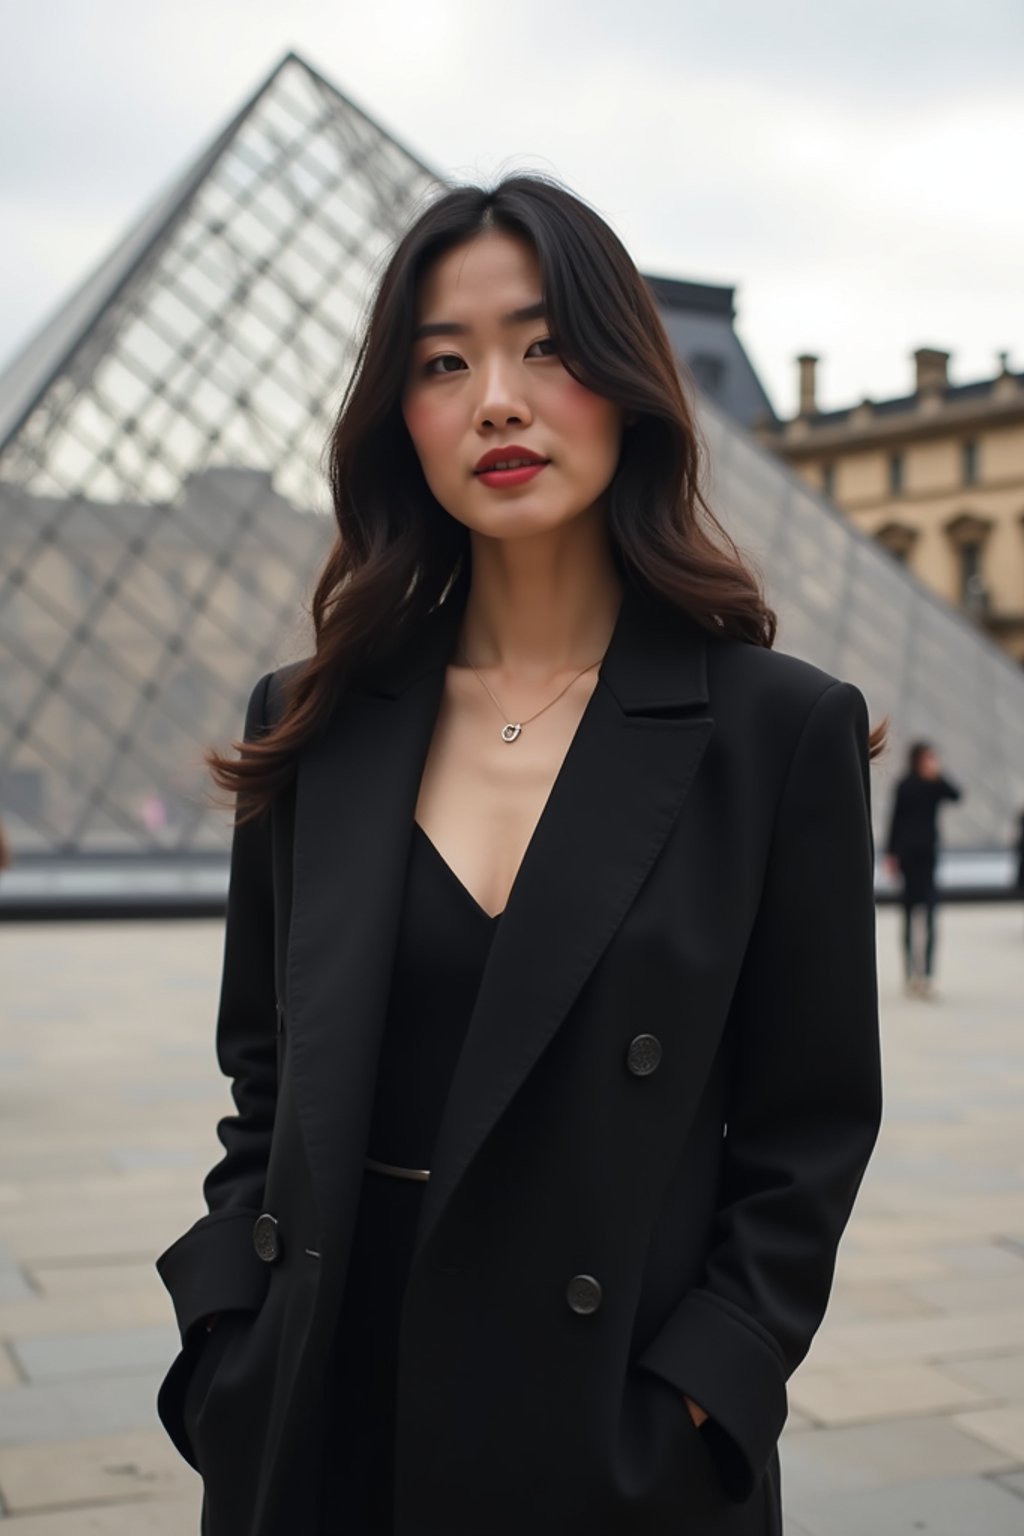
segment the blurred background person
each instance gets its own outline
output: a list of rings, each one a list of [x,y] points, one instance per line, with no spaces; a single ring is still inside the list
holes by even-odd
[[[907,772],[897,785],[886,846],[886,864],[891,874],[901,876],[904,914],[903,937],[905,988],[909,995],[933,997],[937,892],[935,877],[939,844],[937,813],[942,801],[960,801],[962,790],[944,775],[937,752],[929,742],[917,741],[909,748]],[[915,913],[922,913],[924,933],[923,952],[917,938]]]

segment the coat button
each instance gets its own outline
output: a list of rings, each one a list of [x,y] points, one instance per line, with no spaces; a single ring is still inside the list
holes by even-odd
[[[592,1276],[583,1274],[575,1276],[569,1281],[566,1294],[569,1306],[575,1312],[581,1315],[587,1315],[596,1311],[602,1303],[602,1289],[600,1283]]]
[[[662,1046],[657,1037],[651,1034],[642,1034],[637,1036],[630,1042],[627,1053],[627,1066],[632,1073],[639,1076],[649,1075],[656,1070],[661,1060]]]
[[[253,1227],[253,1243],[258,1258],[267,1263],[275,1262],[281,1256],[281,1243],[278,1231],[278,1223],[275,1217],[268,1213],[263,1213],[256,1220]]]

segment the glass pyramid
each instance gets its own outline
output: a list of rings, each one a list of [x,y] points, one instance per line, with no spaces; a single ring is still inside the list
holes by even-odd
[[[247,692],[261,672],[309,650],[304,611],[331,533],[320,473],[324,443],[352,361],[361,313],[392,242],[441,183],[437,176],[299,58],[289,54],[185,175],[153,207],[0,378],[0,812],[14,849],[77,853],[223,850],[231,833],[225,815],[208,809],[202,747],[238,736]],[[945,823],[950,841],[980,847],[1006,843],[1024,793],[1024,677],[1005,656],[770,456],[707,400],[701,410],[716,469],[712,504],[759,565],[782,619],[779,644],[861,685],[873,716],[894,715],[893,778],[908,738],[934,736],[968,796]],[[877,824],[889,795],[878,773],[875,794]]]
[[[86,850],[224,847],[224,816],[206,808],[202,746],[238,735],[247,692],[259,673],[308,648],[298,625],[333,527],[321,508],[320,464],[330,422],[354,356],[356,326],[382,257],[438,179],[300,60],[289,55],[204,154],[144,218],[0,379],[0,668],[0,811],[15,849]]]

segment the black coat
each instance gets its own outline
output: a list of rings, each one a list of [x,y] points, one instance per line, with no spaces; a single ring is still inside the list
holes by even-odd
[[[904,902],[915,905],[934,899],[934,884],[939,842],[937,819],[941,802],[961,800],[961,789],[942,775],[931,779],[910,771],[898,783],[892,806],[886,851],[898,860],[902,877]]]
[[[715,634],[628,588],[599,677],[532,839],[495,938],[445,1111],[423,1204],[401,1325],[396,1436],[396,1536],[765,1536],[780,1529],[777,1441],[786,1416],[786,1380],[806,1352],[828,1301],[836,1248],[879,1128],[880,1088],[866,705],[860,691],[797,659]],[[301,754],[296,780],[267,818],[235,831],[217,1034],[220,1065],[233,1080],[237,1112],[218,1127],[227,1153],[205,1181],[209,1212],[159,1258],[184,1340],[158,1399],[164,1426],[204,1477],[207,1536],[314,1536],[328,1358],[361,1178],[414,806],[461,610],[449,601],[374,679],[344,693],[325,733]],[[255,685],[245,726],[251,737],[273,717],[279,672]],[[682,1393],[706,1408],[714,1424],[694,1429]],[[198,1318],[237,1308],[207,1337]]]

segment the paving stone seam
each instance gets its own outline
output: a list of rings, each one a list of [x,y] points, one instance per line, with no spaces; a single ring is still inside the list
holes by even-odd
[[[191,1489],[187,1496],[164,1488],[150,1492],[133,1492],[130,1496],[110,1498],[77,1497],[72,1500],[13,1508],[5,1504],[0,1490],[0,1508],[5,1517],[26,1520],[39,1516],[62,1515],[72,1511],[120,1510],[136,1505],[148,1505],[172,1502],[191,1496]]]
[[[17,1343],[17,1339],[10,1337],[5,1337],[0,1342],[0,1349],[3,1353],[5,1360],[8,1361],[17,1380],[13,1389],[30,1384],[28,1375],[23,1368],[16,1350],[13,1346]]]
[[[44,1259],[33,1261],[30,1268],[45,1270],[51,1269],[64,1270],[83,1268],[140,1264],[155,1267],[153,1252],[149,1249],[61,1256],[47,1255]]]
[[[1013,1400],[992,1398],[977,1402],[968,1408],[962,1406],[937,1408],[916,1406],[903,1410],[884,1412],[875,1410],[833,1422],[817,1418],[805,1408],[798,1409],[802,1419],[807,1421],[807,1429],[801,1429],[798,1433],[827,1435],[840,1431],[876,1424],[886,1424],[895,1428],[906,1419],[952,1419],[967,1412],[980,1412],[1007,1407],[1017,1406]],[[955,1427],[960,1433],[971,1434],[965,1426],[956,1423]],[[988,1449],[992,1449],[990,1442],[980,1441]],[[981,1439],[978,1435],[972,1434],[972,1438]]]
[[[1016,1466],[996,1472],[979,1474],[986,1480],[994,1483],[1017,1498],[1024,1502],[1024,1486],[1018,1486],[1009,1482],[1008,1479],[1015,1476],[1024,1478],[1024,1462]]]

